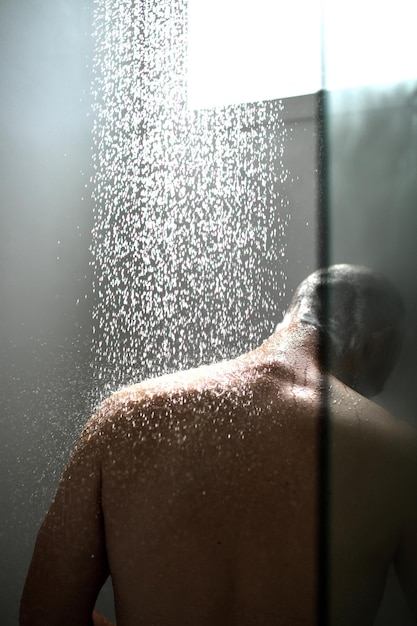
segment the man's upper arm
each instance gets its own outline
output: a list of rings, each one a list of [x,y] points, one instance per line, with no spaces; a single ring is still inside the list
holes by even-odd
[[[101,504],[101,469],[99,437],[92,428],[87,428],[82,435],[69,461],[53,502],[39,532],[23,595],[21,607],[21,626],[40,624],[47,626],[68,624],[80,626],[91,626],[93,609],[97,595],[108,575],[108,568],[105,545],[104,526]]]

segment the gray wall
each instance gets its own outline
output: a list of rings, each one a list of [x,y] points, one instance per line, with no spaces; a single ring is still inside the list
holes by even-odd
[[[0,208],[0,395],[1,399],[0,482],[0,622],[8,626],[16,623],[19,597],[39,523],[51,498],[70,446],[89,412],[89,384],[91,280],[89,265],[89,247],[92,213],[88,184],[90,159],[89,76],[86,67],[90,53],[91,14],[88,5],[80,0],[56,1],[4,0],[0,3],[1,123],[0,161],[1,165]]]

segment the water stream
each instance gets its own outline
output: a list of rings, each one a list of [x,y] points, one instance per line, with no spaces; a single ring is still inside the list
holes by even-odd
[[[92,248],[95,274],[94,349],[97,384],[103,395],[123,383],[232,356],[251,348],[272,332],[286,283],[285,230],[289,219],[288,202],[281,188],[289,174],[284,163],[284,145],[290,134],[282,120],[282,102],[276,101],[240,105],[208,110],[192,111],[187,108],[187,1],[156,1],[99,0],[95,9],[95,35],[96,45],[94,75],[95,120],[94,135],[94,185],[95,212]]]

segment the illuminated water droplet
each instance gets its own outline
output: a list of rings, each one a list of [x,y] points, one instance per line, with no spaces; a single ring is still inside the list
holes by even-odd
[[[212,110],[188,111],[187,106],[186,60],[187,52],[187,0],[141,0],[135,3],[125,0],[98,0],[95,4],[94,111],[93,198],[95,203],[92,252],[95,279],[93,312],[95,368],[102,396],[115,387],[155,375],[237,355],[259,344],[274,328],[280,303],[278,288],[285,289],[286,228],[288,221],[288,200],[282,190],[290,174],[285,166],[285,144],[291,134],[282,121],[282,101],[264,102]]]

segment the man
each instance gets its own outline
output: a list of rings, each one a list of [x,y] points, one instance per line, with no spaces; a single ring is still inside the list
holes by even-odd
[[[371,625],[381,600],[388,568],[393,561],[417,620],[417,580],[416,447],[414,430],[395,420],[364,396],[380,391],[395,362],[402,336],[403,306],[395,289],[386,279],[363,267],[339,265],[315,273],[301,284],[281,325],[261,347],[234,360],[147,381],[117,392],[106,401],[85,428],[69,462],[54,501],[39,534],[22,601],[20,626],[83,626],[106,623],[93,610],[97,594],[110,572],[113,581],[118,626],[256,626]],[[328,542],[322,542],[323,516],[329,531]],[[328,433],[328,449],[323,452],[323,431]]]

